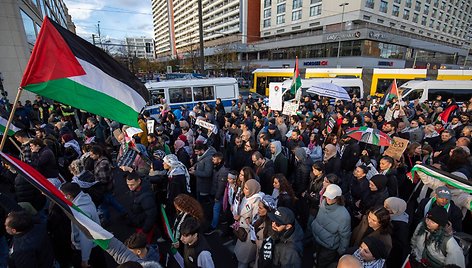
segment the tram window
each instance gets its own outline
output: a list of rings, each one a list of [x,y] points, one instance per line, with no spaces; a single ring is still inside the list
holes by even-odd
[[[417,89],[410,91],[411,92],[402,99],[405,101],[412,101],[418,99],[420,99],[422,97],[424,89]]]
[[[355,95],[358,97],[362,96],[360,94],[360,87],[350,87],[344,86],[343,88],[345,89],[351,98]]]
[[[155,105],[160,104],[160,99],[164,98],[164,89],[158,89],[150,91],[151,93],[151,98],[150,105]]]

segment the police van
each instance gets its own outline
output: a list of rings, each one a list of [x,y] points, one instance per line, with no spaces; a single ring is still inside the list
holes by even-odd
[[[237,100],[239,93],[238,81],[234,78],[210,78],[208,79],[169,80],[160,82],[149,82],[145,84],[151,95],[151,102],[145,110],[149,110],[152,115],[158,114],[162,105],[160,101],[163,97],[172,110],[177,109],[182,106],[186,106],[189,110],[199,102],[204,102],[214,106],[217,98],[220,98],[224,106],[229,109],[232,100]]]
[[[437,96],[441,96],[443,101],[453,97],[455,101],[459,103],[466,102],[472,97],[472,81],[456,80],[438,81],[440,80],[424,81],[412,80],[414,81],[409,81],[403,84],[399,89],[401,96],[403,102],[408,103],[417,99],[422,103],[427,101],[431,101],[435,100]]]

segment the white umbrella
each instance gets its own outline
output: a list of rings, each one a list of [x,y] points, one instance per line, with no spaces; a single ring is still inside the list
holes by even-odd
[[[317,83],[312,85],[306,92],[309,93],[332,98],[336,98],[342,100],[352,100],[346,90],[342,87],[332,83],[320,82],[322,83]]]

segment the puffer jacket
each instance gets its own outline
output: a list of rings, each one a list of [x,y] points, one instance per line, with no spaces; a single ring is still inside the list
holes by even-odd
[[[294,174],[295,176],[292,181],[293,181],[293,186],[296,197],[300,197],[303,191],[307,189],[310,179],[311,167],[313,163],[311,159],[306,153],[304,148],[298,148],[295,150],[295,154],[299,160],[295,161],[296,169]]]
[[[421,222],[417,227],[411,240],[412,250],[412,255],[417,261],[421,261],[422,258],[429,255],[430,257],[425,259],[431,259],[431,257],[440,263],[441,263],[440,267],[450,264],[456,265],[460,267],[465,267],[465,259],[463,253],[463,251],[454,238],[448,235],[442,238],[448,240],[442,243],[446,243],[445,250],[440,248],[436,247],[436,243],[432,242],[426,241],[426,238],[431,236],[430,232],[426,229],[426,230],[423,234],[419,235],[419,230],[423,228],[424,222]],[[430,254],[424,254],[426,249]],[[438,246],[442,248],[442,245]],[[435,265],[430,267],[436,267]],[[425,247],[426,243],[428,245]]]
[[[311,226],[312,228],[314,238],[319,245],[332,250],[337,250],[340,256],[345,252],[349,244],[351,233],[351,220],[350,215],[346,208],[337,204],[328,205],[324,199],[317,215]]]
[[[214,148],[210,146],[204,153],[203,155],[198,157],[197,163],[195,165],[195,171],[194,175],[196,176],[196,181],[198,192],[207,194],[211,193],[212,179],[213,165],[212,160],[212,156],[217,152]]]
[[[46,203],[46,197],[37,189],[22,176],[20,175],[16,175],[14,183],[15,193],[17,202],[28,202],[38,211],[42,210]]]

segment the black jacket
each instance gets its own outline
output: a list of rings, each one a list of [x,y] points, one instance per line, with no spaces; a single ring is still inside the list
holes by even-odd
[[[448,211],[448,220],[451,222],[453,230],[457,232],[462,232],[462,217],[463,215],[460,208],[454,204],[454,203],[451,199],[450,204]],[[430,199],[431,198],[424,198],[419,204],[414,216],[412,224],[412,226],[416,227],[423,219],[426,206]],[[436,206],[436,202],[435,201],[432,205],[432,206]]]
[[[46,146],[42,148],[36,153],[33,153],[32,157],[32,161],[31,165],[37,170],[44,176],[47,178],[57,178],[59,173],[58,168],[54,154],[51,149],[50,149]]]
[[[293,188],[296,196],[300,197],[303,192],[307,189],[308,185],[310,179],[311,167],[313,163],[311,159],[311,158],[308,157],[301,161],[296,161],[295,166],[296,169],[294,174],[295,176],[292,180],[293,184]]]
[[[273,161],[266,158],[264,164],[260,167],[255,167],[256,174],[259,178],[261,187],[261,191],[267,194],[271,194],[273,191],[273,178],[272,180],[274,173],[274,165]]]
[[[338,156],[334,156],[325,163],[325,173],[328,174],[333,173],[339,176],[340,176],[341,170],[341,161],[339,157]]]
[[[137,190],[131,192],[133,200],[129,214],[129,219],[131,220],[131,224],[135,227],[143,229],[143,232],[147,233],[152,230],[157,218],[157,210],[154,198],[154,195],[150,189],[149,183],[145,180],[142,180],[141,185]]]
[[[222,201],[227,181],[229,170],[228,168],[223,165],[223,162],[220,166],[213,168],[212,187],[211,193],[215,196],[215,200],[217,200]]]
[[[17,175],[15,179],[15,189],[16,199],[18,203],[23,202],[29,202],[38,212],[45,207],[46,201],[46,197],[37,189],[23,177],[21,175]]]
[[[368,196],[370,192],[369,185],[369,180],[365,177],[361,178],[363,179],[358,179],[354,177],[353,176],[350,180],[350,187],[349,206],[353,212],[355,211],[359,211],[359,209],[355,205],[356,202],[360,200],[367,200]]]
[[[343,170],[347,172],[351,172],[354,170],[359,159],[360,153],[360,147],[356,140],[351,140],[346,144],[344,146],[344,150],[341,159],[341,166]]]
[[[391,223],[392,223],[393,231],[391,236],[392,240],[392,249],[390,253],[386,263],[388,267],[401,267],[403,263],[410,251],[409,228],[409,223],[402,221],[398,221],[392,220]]]
[[[281,152],[276,157],[274,161],[274,172],[277,173],[281,173],[285,175],[287,174],[288,170],[288,160],[286,156]]]
[[[48,268],[53,267],[54,257],[52,246],[47,233],[45,224],[36,224],[28,232],[13,236],[13,252],[10,256],[9,267],[14,268],[34,267],[39,268]]]
[[[376,191],[375,192],[369,191],[369,193],[364,200],[361,199],[360,205],[360,209],[361,213],[365,215],[366,211],[376,206],[378,206],[383,205],[385,200],[389,197],[388,194],[387,188],[384,188],[384,189]]]
[[[190,168],[190,156],[186,151],[184,148],[180,148],[176,153],[176,155],[179,161],[183,163],[187,168],[187,169]]]

